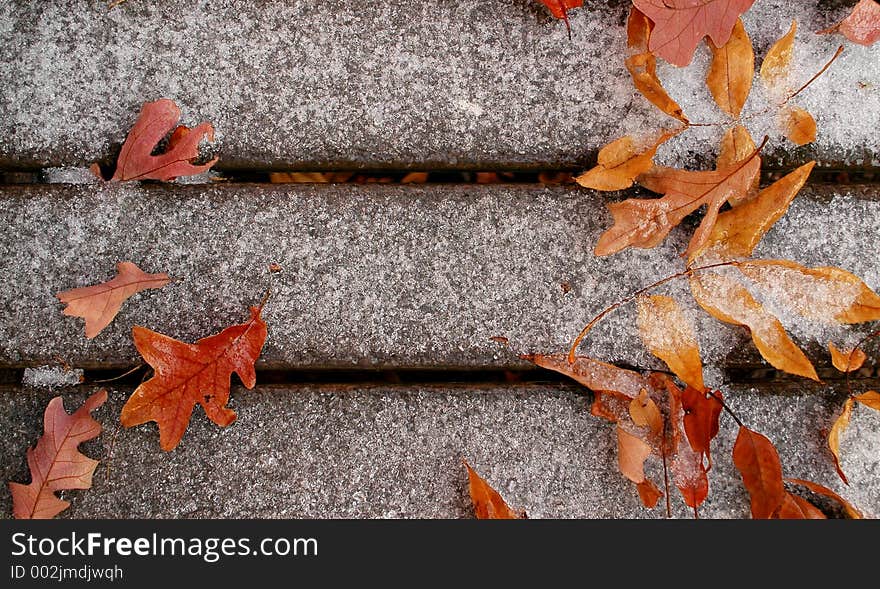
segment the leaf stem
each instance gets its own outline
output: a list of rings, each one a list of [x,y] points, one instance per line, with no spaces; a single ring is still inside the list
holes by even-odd
[[[802,86],[795,92],[783,101],[780,105],[781,106],[786,104],[809,86],[828,69],[844,50],[844,46],[840,45],[830,60]]]
[[[869,341],[880,336],[880,329],[877,330],[866,335],[856,344],[848,356],[845,377],[847,393],[849,397],[853,397],[853,393],[851,387],[850,372],[849,368],[852,364],[854,353]]]
[[[91,383],[86,383],[90,385],[96,383],[107,383],[116,381],[130,375],[145,366],[144,363],[140,363],[140,364],[120,375],[111,378],[91,381]]]

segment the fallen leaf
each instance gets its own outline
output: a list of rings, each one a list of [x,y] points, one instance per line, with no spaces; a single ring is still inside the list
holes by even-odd
[[[717,391],[711,394],[706,390],[697,389],[689,386],[682,392],[682,404],[684,412],[683,423],[687,439],[693,451],[706,458],[708,464],[707,470],[712,467],[710,448],[710,443],[717,435],[719,431],[719,420],[723,407],[721,401],[723,397],[721,392]]]
[[[851,418],[854,401],[852,398],[848,398],[845,403],[840,415],[836,418],[828,434],[827,443],[834,459],[835,468],[838,474],[844,483],[848,484],[848,480],[842,469],[840,462],[839,448],[840,444],[840,436],[848,426]]]
[[[853,324],[880,320],[880,297],[856,276],[840,268],[830,267],[807,268],[789,260],[749,260],[737,264],[737,268],[760,288],[766,294],[804,317],[827,323]]]
[[[717,46],[723,46],[728,42],[733,28],[740,15],[750,8],[755,0],[633,0],[633,4],[654,22],[655,27],[651,36],[649,48],[654,53],[676,66],[686,66],[691,62],[694,51],[701,40],[708,35]]]
[[[652,25],[651,21],[640,11],[634,7],[631,10],[627,25],[627,42],[631,54],[625,59],[625,65],[631,76],[635,86],[643,96],[663,112],[688,125],[688,120],[681,108],[669,95],[663,87],[656,72],[656,59],[654,55],[648,48]]]
[[[228,327],[218,334],[201,339],[194,344],[188,344],[139,326],[133,328],[134,343],[146,362],[155,369],[155,375],[137,388],[122,408],[121,421],[123,426],[130,427],[153,421],[157,422],[160,433],[160,447],[169,452],[178,445],[188,425],[196,403],[201,404],[209,418],[219,426],[227,426],[237,418],[235,412],[226,406],[230,392],[230,380],[233,372],[237,373],[246,388],[254,388],[256,380],[254,363],[259,356],[267,336],[267,325],[260,317],[262,307],[250,307],[251,317],[246,323]]]
[[[717,46],[710,39],[709,44],[712,54],[712,58],[706,80],[707,86],[715,101],[721,110],[735,118],[739,117],[751,89],[754,72],[754,53],[751,42],[745,30],[741,19],[737,19],[728,41],[723,46]]]
[[[783,177],[759,192],[755,198],[719,215],[707,242],[706,249],[711,251],[724,260],[750,256],[761,239],[777,220],[784,215],[793,199],[807,180],[816,162],[811,161]]]
[[[860,349],[839,350],[833,342],[828,343],[829,348],[832,359],[832,363],[835,368],[842,372],[851,372],[859,369],[867,358],[866,354]]]
[[[569,10],[583,6],[583,0],[540,0],[550,11],[555,18],[564,20],[570,37],[571,32],[570,25],[567,14],[568,10]]]
[[[470,495],[473,503],[477,519],[523,519],[525,514],[516,512],[509,507],[498,492],[473,470],[467,462],[463,461],[468,473]]]
[[[830,28],[818,32],[822,34],[839,32],[851,41],[861,45],[870,46],[880,38],[880,3],[874,0],[861,0],[843,21]]]
[[[673,481],[681,493],[686,505],[694,509],[698,508],[708,497],[708,477],[700,455],[692,451],[690,447],[681,446],[671,460],[671,469]]]
[[[773,515],[773,519],[798,519],[802,520],[809,519],[827,519],[827,517],[817,508],[806,500],[796,495],[786,492],[783,497],[782,503]]]
[[[648,508],[654,508],[659,500],[663,495],[663,493],[653,482],[646,478],[645,480],[637,484],[637,489],[641,500],[644,506]]]
[[[647,427],[654,434],[660,434],[663,428],[663,417],[655,402],[648,395],[647,391],[644,388],[639,394],[639,396],[631,401],[629,407],[629,412],[633,422],[640,427]]]
[[[688,215],[703,205],[707,205],[707,212],[691,240],[685,253],[686,257],[702,249],[710,235],[720,208],[731,196],[748,193],[749,188],[760,169],[760,158],[757,149],[751,156],[729,168],[722,170],[693,172],[657,166],[636,180],[647,189],[666,195],[658,199],[631,199],[607,205],[614,219],[614,225],[601,235],[595,249],[595,254],[601,256],[616,253],[628,247],[651,248],[657,245]]]
[[[67,508],[71,503],[60,499],[54,494],[58,491],[73,489],[89,489],[92,484],[92,475],[99,461],[89,458],[78,451],[79,444],[97,437],[102,431],[101,425],[90,414],[107,400],[107,391],[102,389],[88,398],[77,411],[69,415],[64,408],[62,397],[55,397],[48,403],[44,415],[44,432],[37,442],[36,447],[27,449],[27,461],[31,476],[31,484],[9,483],[13,501],[13,516],[19,519],[50,519]]]
[[[760,71],[760,77],[767,86],[778,94],[783,94],[791,91],[794,89],[783,89],[785,83],[790,75],[794,41],[797,29],[797,21],[792,21],[789,31],[772,45],[764,59]]]
[[[793,106],[790,106],[782,110],[781,119],[784,133],[788,139],[798,146],[802,146],[815,141],[817,134],[817,129],[815,121],[811,114],[802,108]]]
[[[716,170],[728,168],[737,162],[746,158],[756,150],[756,145],[747,129],[741,125],[736,125],[735,127],[728,129],[722,139],[716,164]],[[757,174],[745,195],[733,194],[727,201],[733,206],[737,206],[752,199],[759,191],[760,178]]]
[[[777,369],[819,381],[812,363],[787,334],[778,319],[764,309],[743,285],[732,278],[713,272],[700,272],[692,276],[690,280],[691,291],[697,303],[713,317],[727,323],[747,327],[750,331],[752,339],[762,357]]]
[[[736,467],[740,472],[751,500],[751,512],[754,519],[770,519],[783,501],[786,492],[782,481],[782,469],[778,454],[772,443],[766,437],[741,425],[733,450],[733,460]]]
[[[652,452],[651,446],[636,436],[627,432],[619,426],[617,427],[618,447],[618,461],[620,472],[627,478],[633,482],[639,484],[646,480],[644,469],[644,462]]]
[[[163,98],[153,102],[145,103],[138,118],[123,145],[117,163],[117,167],[111,181],[121,181],[151,179],[165,181],[172,180],[177,177],[198,174],[209,170],[219,159],[215,158],[202,165],[192,164],[199,156],[198,147],[202,137],[207,137],[209,141],[213,141],[214,127],[208,123],[202,123],[192,129],[182,126],[175,126],[180,117],[180,110],[172,100]],[[159,155],[150,155],[156,146],[170,131],[172,133],[165,152]]]
[[[854,399],[859,402],[870,408],[880,411],[880,394],[876,391],[868,391],[864,393],[856,396],[855,395]]]
[[[598,162],[595,167],[574,179],[580,186],[602,191],[614,191],[629,188],[633,183],[636,177],[653,167],[653,158],[658,147],[677,133],[671,132],[664,132],[656,142],[651,145],[638,147],[631,136],[626,136],[616,140],[603,147],[598,154]]]
[[[640,336],[646,348],[655,356],[663,360],[674,374],[682,381],[692,387],[703,390],[704,386],[699,348],[691,326],[676,301],[669,297],[657,295],[637,297],[638,317],[637,321]]]
[[[840,503],[850,518],[855,519],[863,519],[863,514],[850,503],[844,499],[839,495],[830,489],[820,484],[805,480],[793,478],[785,479],[788,482],[804,486],[813,492],[830,498]]]
[[[117,264],[117,276],[111,280],[97,285],[72,289],[57,293],[56,297],[67,305],[63,311],[64,315],[85,318],[85,334],[87,338],[92,339],[102,330],[110,324],[120,309],[123,302],[134,294],[143,290],[161,288],[170,282],[170,278],[166,273],[146,274],[133,263],[125,261]]]

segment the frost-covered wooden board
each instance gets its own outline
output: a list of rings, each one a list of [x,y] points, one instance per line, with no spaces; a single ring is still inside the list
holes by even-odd
[[[117,430],[119,409],[131,390],[110,390],[110,401],[94,414],[106,430],[99,439],[81,447],[84,453],[101,459],[91,489],[67,495],[73,506],[61,516],[78,518],[401,517],[455,518],[472,516],[462,458],[466,458],[516,508],[525,508],[531,517],[627,518],[664,517],[663,503],[652,511],[642,507],[634,486],[618,472],[614,426],[589,414],[589,397],[574,385],[482,389],[404,388],[279,388],[235,389],[231,398],[239,419],[228,428],[217,428],[198,409],[183,443],[171,453],[160,452],[155,424]],[[806,388],[780,397],[768,388],[727,390],[727,400],[749,426],[769,437],[779,450],[784,476],[809,479],[831,487],[871,517],[880,517],[880,412],[860,410],[842,440],[843,465],[851,481],[848,487],[839,480],[825,450],[821,430],[829,424],[842,398],[823,388]],[[0,395],[0,425],[5,433],[0,444],[0,474],[4,480],[26,480],[25,448],[39,436],[42,410],[54,391],[29,389]],[[749,517],[748,497],[730,458],[737,426],[723,414],[720,434],[714,442],[709,498],[700,511],[701,517],[740,518]],[[662,486],[662,467],[658,459],[648,461],[648,474]],[[672,499],[676,517],[692,517],[674,489]],[[0,515],[10,517],[9,494],[1,493]],[[69,406],[82,401],[84,392],[64,394]]]
[[[0,187],[0,334],[0,367],[57,364],[60,358],[76,366],[128,366],[140,361],[131,339],[131,326],[140,325],[190,343],[245,319],[268,287],[273,292],[263,312],[270,332],[258,366],[285,368],[428,367],[524,367],[519,353],[565,351],[588,318],[637,289],[684,268],[681,256],[694,225],[679,226],[656,250],[629,250],[601,259],[591,254],[600,234],[611,222],[604,204],[610,195],[578,188],[492,185],[453,186],[307,185],[153,185],[106,184]],[[805,188],[759,246],[756,256],[789,259],[811,266],[836,265],[854,273],[876,290],[880,285],[880,262],[876,255],[880,202],[876,188],[860,187]],[[159,290],[143,291],[125,302],[117,318],[93,340],[85,339],[82,319],[64,316],[56,292],[105,281],[114,275],[117,262],[128,260],[150,273],[165,272],[177,280]],[[743,329],[723,325],[696,307],[682,280],[659,292],[678,297],[700,336],[703,359],[709,368],[759,360]],[[640,366],[657,365],[644,351],[637,334],[634,307],[628,306],[613,314],[596,329],[581,349],[597,358]],[[791,332],[819,364],[827,363],[825,343],[838,332],[791,319]],[[508,345],[490,339],[507,337]]]
[[[630,2],[594,2],[570,12],[573,40],[539,2],[503,0],[413,2],[374,0],[309,2],[234,0],[221,3],[179,0],[127,2],[108,12],[105,2],[23,0],[0,3],[0,167],[86,166],[96,160],[110,162],[144,102],[168,96],[181,106],[185,125],[207,120],[216,126],[220,166],[227,168],[413,168],[580,167],[592,163],[599,147],[627,132],[641,133],[669,122],[635,92],[623,63],[626,54],[624,20]],[[815,115],[820,132],[816,144],[798,150],[782,141],[770,116],[747,120],[756,139],[770,133],[769,163],[801,163],[810,153],[826,165],[876,166],[880,155],[880,47],[849,46],[837,63],[796,100]],[[796,17],[801,23],[794,60],[797,80],[805,81],[823,66],[843,37],[812,34],[844,17],[851,2],[761,0],[744,17],[760,58]],[[660,65],[660,78],[694,123],[724,121],[703,85],[709,52],[703,44],[689,69]],[[693,128],[661,148],[657,160],[675,164],[710,163],[723,130],[718,127]],[[757,87],[743,112],[749,117],[767,107]]]

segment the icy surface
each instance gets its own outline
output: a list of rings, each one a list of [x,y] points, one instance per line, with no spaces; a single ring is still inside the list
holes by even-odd
[[[347,389],[319,388],[233,390],[231,403],[239,419],[226,429],[210,423],[198,409],[180,446],[172,452],[160,452],[155,424],[118,429],[118,413],[130,390],[110,390],[110,401],[95,413],[106,433],[81,449],[88,455],[100,459],[92,489],[64,494],[73,504],[63,517],[88,518],[336,518],[472,518],[463,457],[515,507],[525,509],[531,518],[664,518],[663,501],[654,511],[641,507],[635,487],[618,472],[616,442],[613,425],[589,414],[589,397],[576,385],[484,389],[400,388]],[[880,517],[880,419],[877,412],[857,410],[842,444],[842,460],[851,484],[845,487],[835,473],[821,433],[830,424],[843,399],[825,389],[793,390],[788,394],[727,388],[727,401],[750,427],[768,436],[779,450],[784,476],[811,480],[831,487],[870,517]],[[27,481],[25,451],[41,433],[41,413],[52,394],[31,389],[5,395],[0,414],[4,435],[0,444],[0,476],[7,481]],[[732,418],[722,415],[720,436],[714,441],[709,499],[700,510],[701,517],[740,518],[749,516],[748,498],[730,457],[737,430]],[[676,518],[692,517],[675,489],[670,497]],[[662,467],[655,457],[647,463],[649,475],[662,488]],[[0,493],[0,518],[11,514],[9,493]],[[69,408],[86,398],[85,391],[64,395]]]
[[[416,2],[397,0],[302,2],[252,0],[128,2],[108,12],[104,2],[30,0],[0,3],[0,166],[80,166],[114,157],[144,102],[167,96],[181,105],[184,125],[207,120],[215,124],[222,166],[323,168],[369,166],[406,167],[581,166],[591,162],[598,148],[628,131],[641,134],[672,122],[636,93],[624,67],[626,2],[598,2],[570,13],[573,41],[539,3],[503,0]],[[794,101],[816,115],[820,134],[816,144],[797,150],[781,141],[772,115],[753,117],[765,108],[758,83],[746,108],[747,124],[757,140],[769,133],[768,161],[799,163],[816,156],[824,164],[876,165],[880,146],[880,45],[868,48],[846,42],[841,36],[812,34],[844,17],[849,2],[795,2],[761,0],[744,17],[755,44],[759,63],[773,41],[786,31],[793,17],[800,21],[793,78],[803,83],[830,57],[839,42],[847,49],[831,70]],[[659,75],[694,123],[724,122],[703,84],[709,51],[702,45],[691,67],[679,70],[661,62]],[[660,161],[686,165],[707,164],[717,148],[721,127],[694,127],[659,150]]]
[[[683,268],[681,254],[694,227],[686,222],[655,250],[630,250],[598,259],[591,250],[611,219],[603,203],[609,196],[582,189],[492,185],[457,186],[255,185],[172,186],[107,183],[100,185],[2,188],[0,198],[0,284],[0,364],[34,366],[65,360],[75,366],[124,365],[140,361],[131,339],[131,326],[140,325],[190,342],[242,321],[267,288],[273,291],[264,313],[270,329],[261,365],[326,367],[417,366],[523,366],[518,353],[565,351],[588,319],[632,292]],[[788,214],[768,233],[755,255],[790,259],[808,266],[840,266],[863,278],[871,289],[880,287],[880,261],[876,255],[880,202],[874,188],[807,188],[795,199]],[[147,272],[165,272],[180,280],[130,299],[111,325],[91,341],[82,336],[82,319],[63,316],[54,292],[107,280],[120,260],[131,260]],[[694,326],[707,369],[727,362],[759,360],[743,329],[722,324],[696,307],[683,279],[655,292],[677,297]],[[583,344],[582,351],[602,360],[642,366],[660,366],[643,349],[635,328],[635,307],[629,304],[607,317]],[[827,332],[812,333],[812,325],[795,316],[783,320],[819,363],[827,363]],[[490,339],[506,336],[508,346]]]
[[[39,367],[27,368],[23,370],[22,383],[25,386],[41,388],[53,388],[79,384],[83,376],[83,370],[79,369],[68,369],[56,366],[41,366]]]

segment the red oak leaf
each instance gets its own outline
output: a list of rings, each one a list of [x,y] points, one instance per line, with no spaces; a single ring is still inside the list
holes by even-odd
[[[68,507],[70,503],[55,496],[56,491],[72,489],[89,489],[92,484],[92,475],[99,461],[89,458],[78,451],[78,444],[96,437],[102,432],[101,424],[91,417],[90,413],[102,405],[107,399],[107,391],[102,389],[88,398],[76,412],[69,414],[64,409],[62,397],[54,397],[47,406],[44,415],[44,433],[34,448],[27,448],[27,460],[32,479],[30,484],[9,483],[13,501],[13,516],[20,519],[50,519]]]
[[[650,39],[649,50],[676,66],[686,66],[691,62],[695,48],[707,34],[718,48],[727,43],[737,19],[750,8],[755,0],[633,0],[633,4],[653,21],[655,26]]]
[[[122,147],[117,163],[117,167],[111,181],[119,181],[153,179],[163,181],[172,180],[177,177],[197,174],[207,171],[218,161],[217,157],[202,165],[192,164],[199,155],[198,147],[202,137],[207,137],[209,141],[213,141],[214,131],[212,124],[204,122],[192,129],[182,126],[175,126],[180,117],[180,110],[172,100],[163,98],[153,102],[145,103],[139,116]],[[165,152],[158,155],[151,155],[156,146],[169,132],[172,132]],[[93,165],[93,171],[97,171]]]
[[[155,371],[155,375],[136,389],[123,408],[121,416],[122,426],[130,427],[156,420],[160,431],[160,447],[168,452],[177,446],[188,426],[193,408],[197,403],[202,405],[208,417],[218,425],[227,426],[237,418],[235,412],[226,406],[230,393],[230,381],[233,371],[238,374],[246,388],[254,388],[256,381],[254,363],[259,356],[267,336],[267,326],[260,316],[262,307],[251,307],[251,318],[245,323],[229,327],[218,334],[201,339],[194,344],[188,344],[139,326],[133,328],[134,342],[139,352]]]

